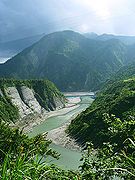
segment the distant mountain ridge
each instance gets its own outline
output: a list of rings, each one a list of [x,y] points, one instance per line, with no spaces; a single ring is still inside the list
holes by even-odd
[[[85,33],[84,36],[91,39],[99,40],[104,41],[113,39],[117,39],[124,43],[126,45],[131,45],[135,44],[135,36],[129,36],[119,35],[107,34],[103,34],[99,35],[95,33]]]
[[[31,37],[27,37],[22,39],[12,40],[13,41],[0,42],[0,58],[7,58],[11,57],[20,52],[26,48],[30,46],[34,43],[41,39],[44,35],[42,34],[38,35],[32,36]]]
[[[128,64],[134,61],[134,45],[128,46],[123,43],[119,40],[115,39],[111,39],[104,41],[89,39],[82,35],[78,33],[71,31],[64,31],[60,32],[56,32],[45,36],[40,40],[38,42],[27,48],[17,55],[5,63],[0,65],[0,77],[14,77],[19,79],[42,78],[46,78],[50,80],[55,83],[60,90],[65,91],[72,91],[97,90],[103,82],[111,76],[123,66]]]

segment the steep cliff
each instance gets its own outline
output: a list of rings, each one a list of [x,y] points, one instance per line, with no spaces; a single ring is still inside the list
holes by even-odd
[[[26,117],[29,115],[35,115],[39,114],[39,115],[45,112],[50,111],[61,108],[63,108],[65,103],[65,99],[64,97],[54,85],[54,84],[47,80],[26,80],[22,81],[16,80],[9,80],[1,79],[0,82],[0,120],[8,121],[12,121],[14,122],[18,120]]]

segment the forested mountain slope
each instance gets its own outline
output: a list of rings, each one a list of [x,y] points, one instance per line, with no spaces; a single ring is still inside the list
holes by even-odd
[[[123,69],[121,69],[117,75],[117,77],[111,80],[107,83],[105,85],[97,96],[95,100],[90,107],[80,114],[77,118],[72,121],[68,129],[70,135],[74,136],[76,139],[82,143],[89,141],[93,141],[92,142],[96,147],[100,146],[104,143],[102,142],[107,142],[116,143],[120,145],[123,143],[126,138],[129,138],[134,139],[135,137],[135,130],[134,132],[135,124],[135,77],[134,72],[131,77],[131,73],[130,69],[134,69],[135,66],[131,66]],[[125,72],[126,68],[128,73],[129,71],[129,74]],[[122,74],[123,70],[126,74]],[[118,79],[118,75],[119,73],[120,77]]]
[[[42,78],[46,78],[50,80],[55,83],[60,90],[65,91],[90,90],[95,90],[99,89],[100,84],[102,83],[123,66],[133,61],[134,61],[134,53],[129,53],[129,48],[119,40],[113,39],[105,41],[93,40],[89,39],[78,33],[71,31],[63,31],[50,34],[45,36],[39,41],[30,47],[26,49],[5,63],[0,66],[0,77],[14,77],[19,79]]]

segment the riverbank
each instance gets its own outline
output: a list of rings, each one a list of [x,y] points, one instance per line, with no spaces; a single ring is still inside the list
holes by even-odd
[[[72,96],[76,97],[85,96],[94,96],[96,94],[93,92],[64,92],[62,93],[66,96]]]
[[[76,140],[72,138],[65,132],[72,119],[73,119],[78,115],[74,116],[70,119],[70,120],[60,127],[52,130],[48,132],[47,137],[47,139],[51,140],[52,142],[53,143],[57,145],[59,145],[68,149],[80,151],[82,150],[82,147],[75,141]]]
[[[79,112],[78,112],[74,114],[70,117],[68,121],[67,121],[59,127],[51,130],[49,131],[48,132],[47,138],[51,140],[54,144],[59,145],[68,149],[80,151],[82,150],[82,147],[75,141],[76,140],[72,138],[65,132],[72,120],[75,119],[76,116],[81,112],[83,112],[81,111]],[[84,103],[89,104],[86,108],[90,105],[90,102],[91,104],[93,100],[91,98],[91,102],[90,100],[83,99],[82,101],[81,99],[81,104],[86,104]],[[75,92],[74,95],[77,95]],[[67,94],[70,95],[72,94]],[[83,110],[85,110],[84,108]]]
[[[78,103],[82,100],[78,97],[73,97],[75,98],[68,98],[67,97],[68,101],[65,105],[65,108],[60,109],[58,110],[46,112],[48,111],[43,112],[45,113],[40,114],[36,114],[30,115],[20,121],[19,121],[14,124],[9,125],[12,127],[18,127],[23,130],[24,133],[28,133],[32,131],[34,127],[42,123],[47,119],[51,117],[60,116],[65,114],[75,109],[81,105],[78,105]]]
[[[73,139],[69,138],[65,132],[66,126],[70,121],[83,111],[93,102],[93,98],[90,97],[92,96],[81,96],[81,102],[72,110],[62,115],[59,115],[48,118],[45,121],[34,127],[33,126],[33,130],[29,133],[28,134],[29,137],[33,137],[37,135],[38,134],[43,134],[46,132],[50,133],[53,132],[51,135],[52,137],[52,134],[54,138],[53,141],[55,143],[53,143],[49,146],[54,150],[60,153],[61,155],[59,160],[55,160],[54,158],[48,160],[52,163],[56,164],[64,169],[67,169],[76,170],[80,164],[80,160],[82,155],[82,152],[80,152],[81,149]],[[71,103],[72,98],[75,98],[72,96],[68,97]],[[54,141],[55,139],[59,140],[59,142]],[[69,103],[70,107],[72,105],[74,105]],[[56,144],[61,144],[59,145]]]

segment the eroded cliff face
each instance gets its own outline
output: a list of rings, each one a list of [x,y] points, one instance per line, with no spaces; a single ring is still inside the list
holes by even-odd
[[[3,93],[1,89],[0,90],[0,96],[4,97],[3,96]]]
[[[6,94],[11,100],[11,101],[13,104],[14,105],[18,108],[20,117],[23,118],[23,117],[28,115],[28,114],[32,113],[32,110],[24,103],[19,94],[17,89],[14,87],[9,87],[5,89]]]
[[[35,93],[34,90],[29,88],[25,86],[23,86],[20,88],[21,92],[20,92],[22,95],[22,99],[24,102],[31,110],[40,114],[42,112],[42,108],[35,97]]]
[[[39,103],[35,96],[35,92],[34,90],[29,88],[26,86],[21,86],[19,89],[19,90],[15,87],[9,87],[5,89],[6,95],[10,98],[12,103],[18,108],[19,112],[20,118],[22,118],[30,114],[37,114],[35,113],[41,114],[49,110],[43,108]],[[60,109],[64,107],[64,104],[62,100],[57,97],[54,97],[52,102],[50,102],[51,106],[51,109],[48,109],[51,110]],[[0,91],[0,94],[2,94],[2,91]]]
[[[4,102],[4,103],[12,106],[12,105],[18,109],[19,116],[19,120],[24,119],[30,116],[31,115],[37,117],[37,115],[41,115],[49,111],[53,111],[54,110],[63,108],[65,105],[65,99],[55,86],[50,82],[48,81],[36,81],[32,80],[34,81],[20,82],[16,81],[12,83],[6,82],[0,84],[0,95],[1,101],[0,103]]]
[[[25,86],[23,86],[20,88],[20,92],[16,87],[9,87],[4,91],[6,91],[6,95],[10,98],[11,98],[11,102],[18,108],[20,117],[22,118],[28,115],[28,114],[39,113],[40,115],[42,108],[39,104],[35,97],[34,96],[34,91],[31,89]]]

